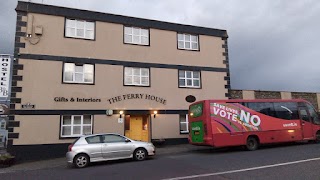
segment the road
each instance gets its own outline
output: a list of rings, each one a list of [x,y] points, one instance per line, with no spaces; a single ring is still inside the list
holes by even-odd
[[[138,162],[129,160],[113,161],[93,164],[93,165],[83,169],[78,169],[62,166],[52,168],[26,171],[19,171],[0,174],[1,180],[10,179],[69,179],[123,179],[125,180],[132,179],[136,180],[149,179],[216,179],[220,180],[231,179],[241,179],[245,180],[252,179],[263,179],[267,180],[274,179],[306,179],[310,180],[315,179],[320,179],[320,144],[310,144],[300,143],[298,144],[292,144],[263,147],[256,151],[246,151],[240,148],[210,149],[198,151],[193,151],[181,154],[160,155],[146,161]]]

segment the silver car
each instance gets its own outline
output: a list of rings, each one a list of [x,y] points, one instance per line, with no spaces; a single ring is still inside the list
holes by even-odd
[[[68,147],[68,151],[66,155],[68,163],[72,164],[79,168],[82,168],[88,166],[90,162],[94,162],[110,160],[121,159],[132,158],[139,161],[145,160],[149,156],[155,155],[155,148],[152,143],[137,141],[132,140],[124,136],[117,134],[112,133],[108,134],[96,134],[83,136],[79,138],[73,143]]]

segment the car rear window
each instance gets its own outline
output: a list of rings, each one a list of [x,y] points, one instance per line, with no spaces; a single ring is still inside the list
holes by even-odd
[[[100,140],[100,136],[93,136],[85,138],[88,144],[93,144],[102,142]]]

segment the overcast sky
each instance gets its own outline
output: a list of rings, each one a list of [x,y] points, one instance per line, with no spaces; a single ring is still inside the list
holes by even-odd
[[[89,0],[30,0],[33,2],[38,2],[42,3],[96,11],[150,19],[222,29],[227,30],[228,34],[230,68],[232,89],[261,90],[316,92],[320,92],[320,0],[247,0],[243,1],[237,0]],[[15,8],[17,4],[17,0],[0,0],[0,54],[6,53],[13,54],[16,16]]]

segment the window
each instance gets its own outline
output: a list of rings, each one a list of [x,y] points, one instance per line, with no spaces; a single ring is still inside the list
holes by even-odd
[[[7,121],[4,120],[0,121],[0,129],[6,129],[6,122]]]
[[[185,87],[196,88],[200,88],[200,72],[198,71],[189,71],[179,70],[179,87]]]
[[[149,31],[148,29],[144,29],[135,27],[124,27],[124,42],[130,44],[148,45],[149,45]]]
[[[64,63],[64,75],[63,82],[68,83],[78,83],[93,84],[94,80],[94,65],[90,64],[77,65],[74,63]]]
[[[189,133],[189,131],[188,124],[189,126],[188,118],[188,114],[184,115],[180,115],[180,132],[181,134],[185,134]]]
[[[311,119],[313,123],[319,125],[320,123],[318,115],[314,109],[311,105],[307,104],[308,111],[310,115]]]
[[[95,26],[94,22],[89,22],[81,20],[70,19],[66,19],[65,36],[68,37],[78,38],[85,39],[89,39],[94,40]]]
[[[293,102],[275,102],[274,105],[275,110],[277,118],[286,119],[286,120],[299,119],[298,112],[298,107],[297,103]]]
[[[147,86],[149,86],[149,69],[147,68],[139,68],[129,67],[125,67],[125,71],[124,84],[127,85]]]
[[[88,144],[92,144],[101,143],[100,136],[91,136],[93,137],[89,137],[85,138]]]
[[[178,34],[178,49],[195,50],[199,50],[198,36],[197,35],[183,34]]]
[[[246,106],[251,109],[255,111],[272,117],[276,117],[276,116],[273,103],[271,102],[253,102],[251,103],[252,102],[248,103],[247,102]]]
[[[61,137],[78,137],[82,135],[91,134],[92,134],[92,116],[90,115],[64,115],[66,116],[62,116],[61,129]]]
[[[103,135],[102,138],[102,142],[105,143],[112,143],[125,142],[125,138],[123,137],[122,136],[109,134],[110,135]]]

